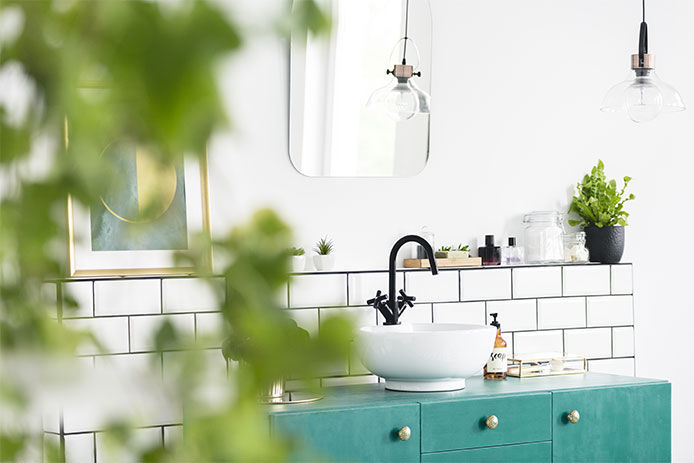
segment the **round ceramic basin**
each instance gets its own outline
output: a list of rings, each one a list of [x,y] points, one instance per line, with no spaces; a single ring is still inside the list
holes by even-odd
[[[395,326],[369,326],[360,328],[357,338],[357,344],[363,363],[370,371],[386,380],[385,389],[401,391],[417,391],[421,392],[457,390],[465,387],[465,379],[477,373],[486,363],[493,348],[497,328],[491,326],[460,324],[402,324]]]

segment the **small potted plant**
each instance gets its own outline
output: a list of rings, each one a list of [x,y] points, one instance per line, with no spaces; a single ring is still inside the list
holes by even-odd
[[[306,267],[306,260],[305,251],[302,247],[296,248],[298,247],[292,247],[290,251],[291,257],[292,271],[295,273],[304,271]]]
[[[451,250],[451,246],[442,246],[438,249],[440,250],[435,251],[435,258],[444,259],[449,257],[449,253]]]
[[[450,250],[448,253],[448,257],[451,258],[468,258],[469,256],[469,245],[465,245],[459,244],[456,249]]]
[[[580,220],[568,220],[571,226],[582,225],[586,235],[586,246],[589,252],[589,258],[591,262],[609,263],[618,263],[621,259],[624,248],[625,232],[624,228],[627,224],[628,213],[623,209],[626,202],[636,198],[633,194],[626,195],[625,191],[631,178],[626,175],[623,179],[624,183],[621,190],[617,188],[617,184],[614,179],[607,181],[604,172],[604,163],[600,160],[597,165],[593,167],[590,173],[585,175],[582,182],[577,184],[577,190],[569,209],[569,213],[574,213],[579,216]]]
[[[315,268],[319,271],[330,271],[334,266],[334,256],[333,252],[334,246],[333,241],[328,239],[327,236],[320,239],[316,244],[314,251],[316,254],[313,258]]]

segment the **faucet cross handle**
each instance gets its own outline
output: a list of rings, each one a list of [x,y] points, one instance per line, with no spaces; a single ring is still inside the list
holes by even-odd
[[[412,296],[408,296],[403,290],[399,290],[400,295],[397,298],[399,313],[400,314],[405,311],[406,306],[413,307],[413,302],[416,301],[416,297]]]
[[[381,304],[384,300],[386,300],[388,296],[386,295],[382,295],[381,291],[379,290],[378,290],[375,297],[366,301],[367,304],[376,307]]]

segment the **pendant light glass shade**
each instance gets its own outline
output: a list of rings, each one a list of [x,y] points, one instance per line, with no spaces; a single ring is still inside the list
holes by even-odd
[[[396,121],[401,121],[409,119],[420,113],[429,114],[430,98],[428,94],[417,87],[411,79],[400,78],[392,77],[387,85],[376,90],[370,97],[367,103],[369,107],[381,106],[389,116]]]
[[[662,113],[684,111],[686,108],[679,93],[673,87],[661,80],[653,70],[637,70],[631,70],[629,78],[613,86],[606,95],[600,109],[605,112],[614,112],[625,111],[631,120],[635,122],[646,122],[654,119]]]

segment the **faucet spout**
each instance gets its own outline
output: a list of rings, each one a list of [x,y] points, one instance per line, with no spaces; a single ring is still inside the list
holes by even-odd
[[[434,275],[438,274],[438,268],[435,260],[434,251],[429,242],[420,236],[416,235],[408,235],[399,239],[393,246],[390,253],[389,262],[389,298],[388,305],[391,312],[391,317],[387,318],[385,324],[391,325],[395,325],[399,324],[399,317],[404,309],[406,304],[412,306],[411,301],[416,300],[412,297],[407,296],[403,293],[401,299],[402,307],[398,304],[398,300],[396,288],[396,259],[399,249],[406,243],[411,242],[415,242],[422,246],[426,254],[429,261],[431,273]]]

